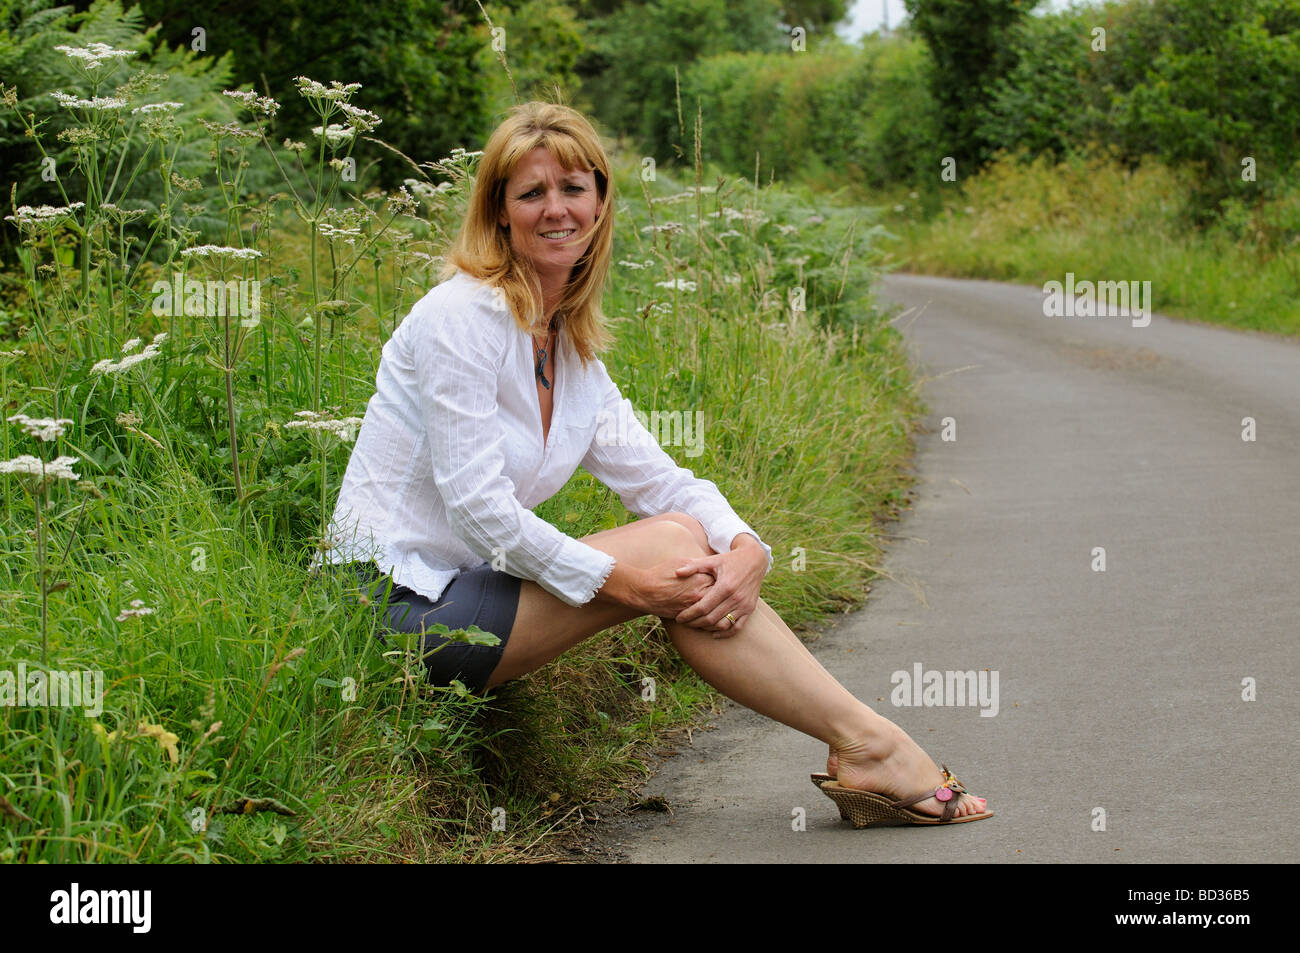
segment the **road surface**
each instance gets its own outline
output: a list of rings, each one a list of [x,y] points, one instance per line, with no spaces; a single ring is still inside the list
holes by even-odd
[[[825,745],[732,703],[648,781],[643,794],[666,797],[672,813],[633,812],[600,825],[600,844],[624,862],[1292,862],[1291,819],[1300,716],[1300,343],[1154,316],[1145,328],[1124,317],[1045,317],[1040,288],[894,274],[885,280],[884,297],[912,309],[897,319],[925,381],[926,431],[918,435],[917,501],[891,532],[885,568],[865,608],[830,625],[811,650],[850,690],[903,727],[997,812],[993,819],[943,829],[910,827],[853,830],[807,778],[825,765]],[[940,705],[897,705],[894,673],[918,671],[944,678]],[[986,701],[947,694],[947,673],[985,670]],[[1242,440],[1246,417],[1254,418],[1255,440]]]

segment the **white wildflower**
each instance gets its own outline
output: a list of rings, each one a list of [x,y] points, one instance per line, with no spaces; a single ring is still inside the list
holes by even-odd
[[[893,207],[894,212],[901,213],[905,211],[905,206],[901,204],[898,204]]]
[[[629,268],[635,270],[647,269],[653,267],[655,263],[652,259],[648,259],[641,263],[628,259],[617,261],[617,265]]]
[[[666,222],[659,225],[649,225],[642,228],[641,232],[653,232],[658,233],[662,232],[675,233],[682,231],[684,226],[678,222]]]
[[[332,240],[341,240],[350,245],[354,245],[357,239],[362,237],[360,228],[337,227],[323,222],[318,224],[318,230],[322,237]]]
[[[345,102],[340,102],[339,105],[346,117],[350,126],[361,132],[369,132],[383,122],[377,114]]]
[[[436,161],[433,165],[447,169],[454,169],[466,161],[477,157],[481,157],[484,153],[480,150],[474,151],[467,151],[461,147],[454,147],[448,157]]]
[[[140,617],[145,615],[154,613],[155,609],[144,606],[144,601],[137,599],[130,602],[131,608],[123,609],[120,614],[116,617],[116,621],[120,622],[133,617]]]
[[[323,133],[327,145],[331,148],[337,148],[351,140],[356,132],[355,128],[340,125],[332,122]],[[318,137],[322,136],[322,126],[315,126],[312,131]]]
[[[239,100],[253,113],[260,113],[268,117],[274,116],[280,110],[280,104],[271,97],[260,97],[252,91],[230,90],[224,90],[222,94]]]
[[[342,84],[335,80],[331,82],[329,89],[319,82],[303,76],[297,76],[295,81],[301,94],[307,99],[319,99],[340,102],[344,102],[350,97],[352,93],[362,88],[362,84],[358,83]]]
[[[128,105],[125,99],[114,97],[95,97],[89,100],[83,99],[57,90],[50,93],[61,105],[70,108],[85,108],[94,111],[121,109]]]
[[[437,186],[411,178],[404,178],[404,184],[415,196],[425,201],[433,201],[440,193],[455,187],[448,183],[442,183]]]
[[[386,203],[386,208],[395,214],[414,215],[418,208],[419,204],[415,197],[407,190],[406,185],[401,185],[395,192],[391,194]]]
[[[13,473],[33,475],[45,479],[79,479],[78,475],[69,468],[80,461],[76,456],[60,456],[50,463],[46,463],[38,458],[30,455],[23,455],[8,461],[0,461],[0,473]]]
[[[16,215],[6,216],[6,220],[15,222],[19,227],[26,227],[33,228],[39,225],[55,224],[71,216],[76,210],[84,207],[85,203],[78,202],[64,207],[55,207],[43,205],[38,207],[20,206],[17,210]]]
[[[167,332],[159,332],[153,339],[139,354],[130,354],[116,362],[106,358],[98,362],[91,368],[92,373],[103,374],[111,373],[116,374],[128,369],[144,361],[152,359],[160,353],[159,346],[167,339]],[[140,339],[131,339],[123,348],[123,353],[127,353],[140,343]]]
[[[663,288],[674,288],[681,290],[693,292],[696,291],[696,283],[685,279],[677,279],[663,282],[657,282],[655,286]]]
[[[146,115],[158,112],[164,112],[168,113],[176,110],[182,108],[184,104],[176,102],[163,102],[147,104],[132,109],[132,114],[144,113]]]
[[[798,232],[798,227],[792,224],[778,224],[777,227],[782,235],[790,235]]]
[[[725,207],[719,211],[706,213],[706,217],[715,218],[721,217],[730,222],[740,218],[749,221],[756,225],[760,225],[769,220],[768,216],[759,209],[738,210],[730,207]]]
[[[261,257],[262,253],[256,250],[247,248],[239,248],[228,246],[206,245],[182,250],[179,254],[183,257],[195,256],[202,257],[232,257],[238,259],[251,259]]]
[[[85,47],[72,47],[65,45],[54,46],[54,50],[65,53],[70,58],[82,61],[82,65],[88,70],[98,69],[104,61],[113,59],[120,60],[133,56],[138,55],[138,51],[128,50],[117,50],[101,42],[94,42]]]
[[[349,417],[341,419],[333,419],[328,416],[311,411],[299,411],[294,415],[302,419],[286,422],[283,426],[287,429],[305,429],[314,431],[332,433],[344,442],[351,442],[355,439],[356,429],[364,422],[362,417]]]
[[[743,233],[739,232],[734,229],[729,229],[723,232],[719,233],[715,236],[719,239],[729,237],[744,237]]]
[[[43,441],[51,441],[62,435],[64,430],[63,424],[70,424],[74,422],[72,419],[30,418],[20,413],[6,419],[10,422],[15,422],[21,425],[25,433],[34,436]]]

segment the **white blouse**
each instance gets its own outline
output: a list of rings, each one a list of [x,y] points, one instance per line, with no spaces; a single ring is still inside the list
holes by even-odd
[[[552,422],[544,444],[531,340],[517,325],[495,289],[461,270],[417,301],[383,347],[375,385],[344,476],[330,526],[325,560],[334,563],[373,560],[399,584],[435,601],[459,573],[485,564],[532,581],[571,606],[590,602],[613,569],[615,558],[563,533],[530,510],[562,489],[579,465],[617,493],[628,510],[642,518],[677,510],[695,517],[706,530],[711,548],[725,554],[738,534],[751,533],[764,548],[772,567],[772,550],[731,508],[715,484],[676,464],[637,419],[598,358],[585,369],[560,330],[548,370],[555,361]],[[311,562],[315,569],[322,561],[319,551]]]

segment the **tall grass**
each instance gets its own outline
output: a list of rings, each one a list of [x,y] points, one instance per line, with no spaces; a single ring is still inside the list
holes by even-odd
[[[888,225],[900,240],[893,254],[903,267],[920,272],[1041,284],[1071,271],[1079,277],[1107,280],[1150,280],[1155,310],[1235,327],[1292,335],[1300,333],[1300,188],[1281,188],[1254,206],[1231,200],[1217,217],[1204,223],[1196,211],[1197,173],[1189,169],[1174,169],[1152,160],[1133,170],[1105,156],[1071,159],[1057,164],[1042,156],[1028,163],[1022,157],[1003,155],[984,171],[960,185],[940,183],[907,195],[901,190],[872,197],[889,210]]]
[[[350,603],[341,577],[306,570],[330,511],[386,337],[427,287],[448,231],[462,213],[474,171],[472,153],[411,165],[408,187],[386,195],[349,180],[351,151],[379,118],[339,106],[357,91],[302,82],[323,120],[353,129],[309,146],[272,141],[273,102],[233,94],[253,121],[206,128],[218,160],[211,183],[174,181],[163,149],[136,174],[164,176],[168,205],[138,209],[110,175],[125,136],[192,137],[159,110],[152,121],[125,129],[126,107],[84,113],[87,145],[56,216],[13,210],[24,241],[25,294],[2,378],[4,415],[71,420],[49,444],[6,423],[4,456],[75,457],[75,476],[38,486],[38,475],[4,474],[6,532],[0,574],[0,672],[47,665],[50,670],[103,672],[102,709],[2,705],[0,859],[15,861],[493,860],[537,855],[596,801],[640,776],[648,746],[714,699],[671,650],[655,618],[606,632],[490,698],[424,684],[411,647],[395,636],[381,653],[371,607]],[[814,206],[807,195],[712,178],[706,187],[703,164],[645,182],[639,157],[615,154],[621,218],[615,252],[621,263],[605,303],[620,341],[605,363],[638,409],[704,413],[705,453],[665,448],[698,475],[713,480],[777,553],[762,595],[794,626],[858,599],[876,556],[871,517],[901,501],[911,393],[900,340],[871,299],[878,230],[852,213]],[[183,261],[193,274],[262,281],[262,312],[253,320],[221,313],[155,315],[152,282],[174,278]],[[628,520],[615,495],[582,471],[537,512],[574,537]],[[285,188],[273,196],[241,189],[245,161],[279,169]],[[200,199],[222,230],[204,235],[183,221]],[[86,97],[107,94],[106,72],[87,77]]]

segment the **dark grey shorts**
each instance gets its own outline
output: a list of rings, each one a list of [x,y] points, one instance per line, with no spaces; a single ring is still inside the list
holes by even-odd
[[[494,570],[487,564],[461,573],[452,580],[436,602],[394,582],[372,562],[346,564],[343,568],[352,572],[377,613],[384,609],[384,625],[393,632],[421,634],[421,649],[430,682],[442,686],[449,685],[452,679],[458,679],[476,694],[484,695],[488,680],[500,661],[517,613],[521,580],[504,572]],[[475,626],[499,637],[498,646],[471,645],[425,631],[438,622],[453,630]],[[389,584],[393,586],[386,604],[381,604]]]

